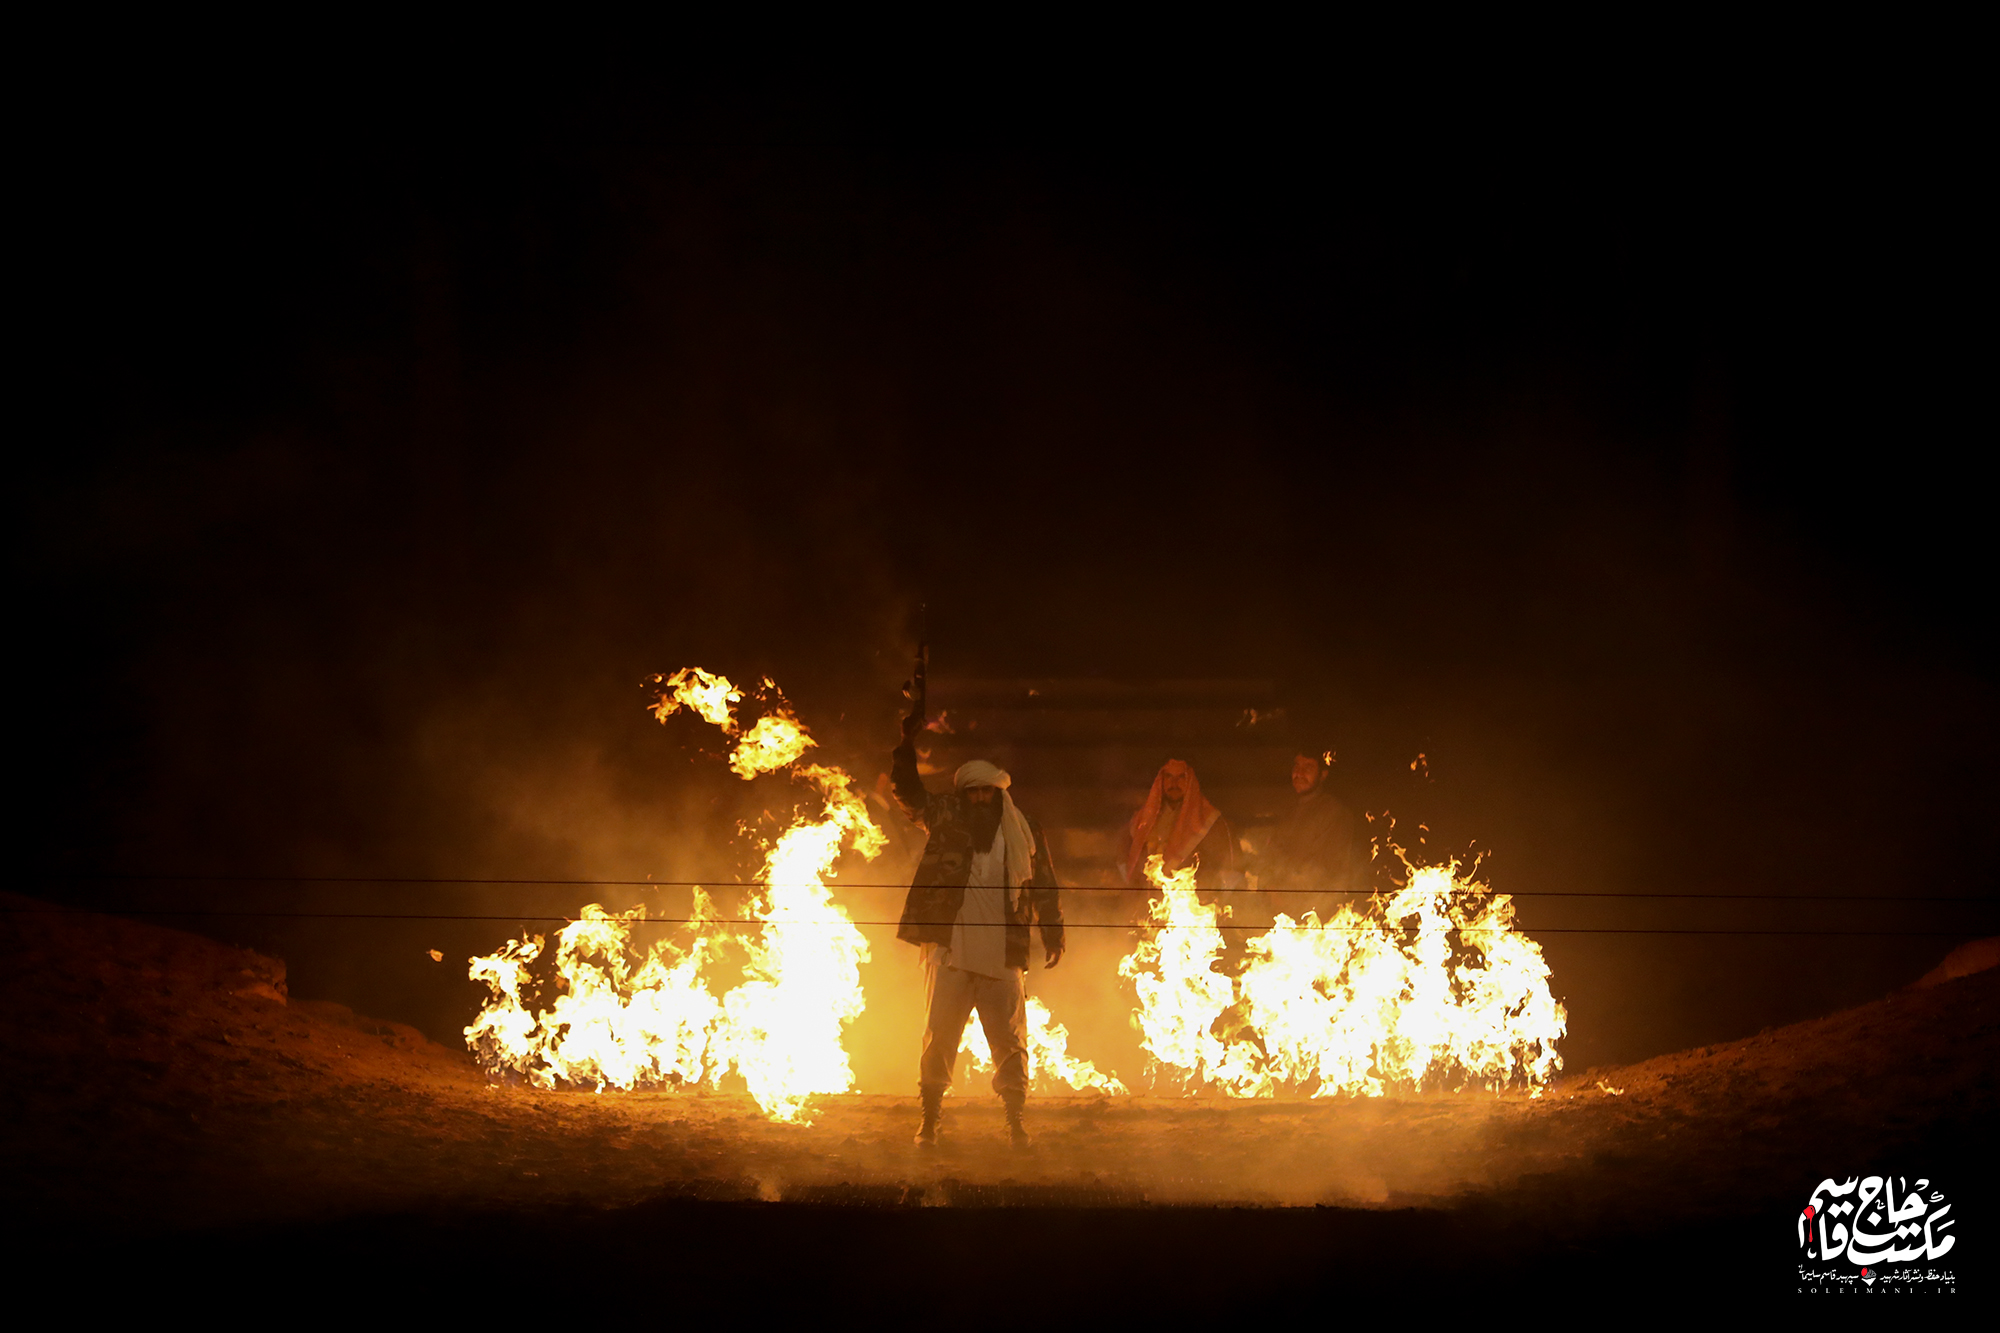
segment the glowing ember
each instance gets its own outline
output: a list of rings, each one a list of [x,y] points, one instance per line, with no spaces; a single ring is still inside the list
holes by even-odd
[[[1037,1091],[1052,1091],[1057,1083],[1077,1091],[1096,1090],[1113,1095],[1125,1095],[1128,1090],[1121,1080],[1112,1075],[1099,1072],[1092,1062],[1067,1055],[1069,1035],[1065,1025],[1055,1021],[1042,1000],[1030,996],[1026,1001],[1028,1067],[1031,1084]],[[990,1047],[976,1015],[967,1026],[964,1047],[974,1072],[993,1069]]]
[[[526,993],[545,940],[533,936],[471,961],[470,976],[487,984],[493,997],[466,1032],[467,1042],[491,1073],[515,1073],[544,1088],[564,1082],[598,1088],[717,1083],[730,1068],[737,1069],[764,1113],[779,1121],[806,1123],[809,1097],[848,1090],[854,1082],[842,1040],[843,1028],[864,1008],[858,967],[869,956],[866,942],[822,882],[845,844],[872,860],[887,842],[845,772],[830,766],[796,764],[814,742],[781,704],[745,731],[737,726],[732,707],[744,697],[726,678],[693,667],[654,681],[661,689],[652,711],[663,722],[683,706],[738,740],[729,767],[745,779],[786,769],[818,793],[824,806],[818,818],[798,818],[767,851],[762,888],[747,908],[760,930],[737,941],[749,953],[743,982],[718,999],[704,974],[729,936],[702,930],[714,913],[706,894],[695,891],[694,943],[685,949],[664,941],[635,958],[629,931],[644,909],[618,915],[593,904],[559,934],[555,965],[560,993],[550,1008],[531,1014]]]
[[[1512,902],[1457,877],[1458,865],[1412,868],[1404,886],[1360,912],[1344,907],[1324,924],[1310,911],[1301,922],[1281,914],[1270,931],[1247,941],[1241,974],[1232,979],[1215,970],[1224,950],[1215,907],[1197,901],[1191,868],[1169,877],[1151,862],[1146,872],[1162,893],[1150,906],[1154,928],[1119,968],[1135,982],[1142,1042],[1156,1066],[1170,1067],[1190,1089],[1209,1083],[1234,1096],[1270,1096],[1281,1088],[1378,1096],[1391,1087],[1545,1085],[1562,1065],[1554,1044],[1566,1031],[1566,1013],[1551,995],[1539,945],[1514,929]]]

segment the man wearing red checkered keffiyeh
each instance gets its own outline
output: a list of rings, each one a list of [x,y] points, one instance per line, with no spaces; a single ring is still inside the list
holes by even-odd
[[[1125,851],[1119,865],[1126,885],[1144,886],[1144,867],[1150,855],[1162,856],[1167,873],[1176,872],[1194,860],[1197,864],[1196,880],[1198,888],[1234,887],[1238,877],[1236,840],[1231,826],[1219,809],[1202,794],[1198,777],[1186,762],[1171,758],[1157,773],[1147,798],[1127,826]]]

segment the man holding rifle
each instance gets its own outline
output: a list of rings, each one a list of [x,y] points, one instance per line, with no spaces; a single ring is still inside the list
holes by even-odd
[[[892,793],[908,818],[925,829],[928,839],[902,914],[897,937],[922,947],[927,1007],[920,1068],[923,1121],[915,1142],[921,1147],[935,1147],[946,1087],[950,1086],[966,1022],[977,1011],[996,1066],[992,1086],[1005,1105],[1010,1140],[1017,1148],[1028,1145],[1022,1113],[1028,1084],[1024,972],[1028,964],[1031,922],[1039,926],[1047,967],[1055,967],[1065,950],[1064,929],[1052,860],[1042,831],[1012,803],[1010,775],[981,759],[959,767],[950,793],[930,793],[922,783],[912,742],[925,723],[924,660],[920,652],[901,744],[893,753]]]

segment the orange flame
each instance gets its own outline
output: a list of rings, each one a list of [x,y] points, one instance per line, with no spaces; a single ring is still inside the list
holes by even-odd
[[[1028,1069],[1031,1085],[1037,1091],[1053,1091],[1057,1083],[1076,1091],[1096,1090],[1111,1095],[1124,1095],[1128,1091],[1124,1083],[1113,1075],[1099,1072],[1092,1062],[1068,1055],[1069,1034],[1065,1026],[1055,1020],[1046,1006],[1037,996],[1026,999]],[[981,1024],[975,1018],[967,1027],[962,1049],[969,1055],[974,1072],[993,1069],[992,1053]]]
[[[1169,876],[1162,857],[1156,854],[1147,860],[1144,873],[1162,894],[1148,905],[1153,928],[1119,965],[1119,974],[1133,981],[1139,1002],[1134,1017],[1151,1072],[1164,1065],[1179,1071],[1183,1081],[1213,1081],[1227,1054],[1213,1027],[1235,1000],[1232,980],[1214,969],[1225,948],[1219,922],[1228,908],[1201,903],[1196,895],[1194,862]]]
[[[887,843],[845,771],[796,762],[815,743],[782,704],[743,731],[732,711],[744,696],[724,677],[691,667],[653,682],[662,688],[650,710],[662,723],[683,706],[738,740],[729,768],[745,779],[787,769],[821,796],[821,815],[799,818],[770,845],[761,890],[748,906],[759,931],[736,940],[750,955],[742,983],[718,998],[704,973],[729,935],[702,929],[714,916],[709,897],[697,888],[692,922],[697,940],[685,949],[663,941],[633,961],[630,928],[645,912],[609,913],[593,903],[559,933],[555,967],[562,993],[546,1011],[529,1011],[530,967],[545,950],[542,936],[510,941],[493,955],[471,959],[470,976],[490,987],[490,1001],[466,1031],[467,1042],[491,1073],[515,1073],[544,1088],[563,1082],[599,1088],[716,1083],[733,1067],[768,1117],[807,1124],[810,1097],[849,1090],[854,1081],[842,1040],[843,1028],[864,1009],[858,966],[868,958],[867,943],[822,882],[845,845],[872,860]]]
[[[1378,1096],[1391,1087],[1475,1084],[1497,1090],[1519,1081],[1539,1090],[1562,1065],[1554,1043],[1566,1033],[1567,1013],[1548,991],[1549,970],[1537,943],[1515,929],[1512,901],[1457,877],[1459,865],[1412,867],[1405,885],[1359,912],[1343,906],[1324,924],[1310,911],[1301,922],[1280,914],[1271,930],[1247,941],[1242,971],[1232,979],[1216,969],[1224,950],[1217,917],[1227,910],[1198,902],[1191,867],[1168,877],[1154,858],[1146,872],[1162,895],[1149,906],[1154,927],[1119,967],[1132,980],[1140,1002],[1135,1018],[1153,1066],[1170,1068],[1190,1090],[1209,1083],[1234,1096],[1272,1096],[1281,1088]]]

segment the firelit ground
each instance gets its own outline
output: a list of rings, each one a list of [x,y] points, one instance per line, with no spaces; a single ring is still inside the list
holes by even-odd
[[[930,1155],[913,1148],[914,1097],[825,1098],[809,1128],[770,1123],[744,1095],[665,1092],[608,1095],[492,1085],[463,1052],[435,1046],[411,1028],[284,996],[283,965],[184,932],[4,899],[0,1097],[8,1130],[0,1151],[15,1257],[101,1253],[107,1245],[149,1271],[152,1289],[202,1294],[220,1252],[237,1280],[282,1285],[387,1248],[456,1270],[495,1265],[517,1276],[564,1262],[678,1264],[707,1276],[687,1299],[729,1305],[710,1285],[785,1279],[772,1298],[811,1307],[822,1292],[888,1279],[913,1300],[957,1300],[967,1271],[1005,1257],[1035,1270],[1029,1287],[1074,1309],[1218,1308],[1356,1281],[1479,1287],[1554,1267],[1568,1284],[1642,1290],[1655,1279],[1684,1284],[1691,1243],[1716,1282],[1789,1291],[1792,1219],[1820,1177],[1875,1169],[1926,1172],[1972,1203],[1989,1185],[1976,1146],[1999,1117],[2000,971],[1984,972],[1752,1038],[1566,1079],[1540,1098],[1477,1093],[1315,1101],[1072,1097],[1031,1101],[1032,1151],[1007,1149],[997,1102],[980,1087],[950,1099],[943,1146]],[[1986,1229],[1965,1207],[1961,1249]]]

